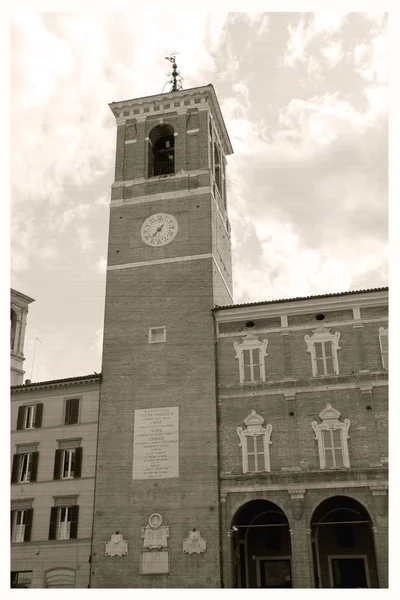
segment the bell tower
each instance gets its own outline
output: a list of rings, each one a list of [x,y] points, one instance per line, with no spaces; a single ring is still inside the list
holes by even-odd
[[[232,279],[230,233],[226,201],[226,156],[233,152],[213,85],[185,90],[175,89],[165,94],[112,103],[110,107],[117,121],[115,176],[111,196],[102,375],[94,517],[91,588],[221,588],[219,514],[215,335],[212,306],[232,304]],[[120,550],[128,541],[127,555]]]
[[[12,386],[22,385],[25,372],[23,368],[23,363],[25,359],[24,354],[24,350],[25,336],[29,306],[35,300],[11,288],[10,325],[11,325],[10,334],[10,382]]]

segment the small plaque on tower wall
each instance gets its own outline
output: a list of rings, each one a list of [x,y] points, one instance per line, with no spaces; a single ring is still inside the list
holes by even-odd
[[[133,480],[174,478],[179,477],[179,407],[167,407],[165,408],[141,409],[135,410],[134,417],[133,475]]]
[[[169,563],[169,550],[163,550],[155,552],[143,550],[141,551],[140,572],[142,574],[147,574],[151,575],[156,574],[166,574],[170,572]]]

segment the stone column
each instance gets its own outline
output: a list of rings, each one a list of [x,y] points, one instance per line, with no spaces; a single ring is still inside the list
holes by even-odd
[[[373,528],[373,534],[376,560],[377,566],[379,585],[380,588],[388,588],[388,526],[387,503],[387,487],[383,485],[381,486],[370,486],[374,502],[375,513],[374,518],[375,525]]]
[[[233,586],[232,544],[231,537],[232,533],[230,532],[229,521],[227,511],[227,499],[226,495],[221,495],[221,528],[222,538],[221,542],[222,552],[221,562],[222,578],[221,576],[222,582],[224,588],[232,588]]]
[[[298,490],[294,491],[289,491],[292,511],[291,529],[290,529],[292,552],[292,583],[294,588],[313,588],[311,575],[312,563],[311,555],[309,547],[309,537],[307,534],[307,525],[304,512],[304,498],[305,490]]]

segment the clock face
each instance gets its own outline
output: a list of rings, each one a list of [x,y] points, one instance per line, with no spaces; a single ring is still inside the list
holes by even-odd
[[[175,238],[178,230],[178,223],[174,216],[164,213],[156,213],[147,218],[144,222],[141,229],[141,235],[144,242],[151,246],[162,246],[167,244]]]

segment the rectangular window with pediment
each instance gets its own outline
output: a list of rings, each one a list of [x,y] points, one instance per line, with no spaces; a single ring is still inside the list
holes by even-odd
[[[243,340],[242,343],[235,342],[234,345],[236,352],[236,357],[239,362],[239,367],[240,383],[255,383],[265,381],[265,357],[268,356],[266,351],[268,343],[268,340],[264,340],[260,341],[257,337],[252,334],[248,334]]]
[[[246,436],[247,452],[247,456],[248,470],[252,472],[265,471],[265,463],[264,440],[264,435],[256,435],[252,436],[248,435],[250,436]]]
[[[314,377],[339,374],[338,350],[340,350],[339,344],[340,332],[333,334],[326,328],[323,325],[314,330],[312,336],[306,335],[304,336],[307,346],[307,351],[311,356],[312,373]]]
[[[253,410],[244,421],[246,428],[238,427],[237,431],[240,441],[239,445],[242,450],[242,465],[243,473],[254,472],[261,472],[270,471],[270,462],[269,449],[272,427],[269,423],[265,428],[263,427],[264,419]]]
[[[327,468],[334,467],[340,467],[344,466],[343,459],[343,453],[342,434],[341,430],[337,429],[322,430],[323,442],[325,457],[325,463]]]
[[[389,350],[388,343],[388,328],[384,329],[386,328],[381,327],[380,329],[379,327],[379,339],[381,354],[382,365],[384,370],[388,370],[388,354]]]
[[[320,464],[320,469],[350,468],[350,463],[348,445],[347,441],[349,437],[348,432],[350,425],[350,421],[346,418],[342,423],[339,419],[340,413],[329,404],[319,415],[321,422],[313,421],[312,424],[318,444],[318,448]]]

